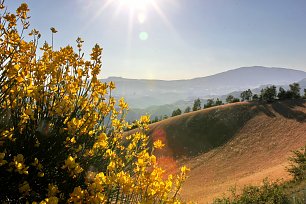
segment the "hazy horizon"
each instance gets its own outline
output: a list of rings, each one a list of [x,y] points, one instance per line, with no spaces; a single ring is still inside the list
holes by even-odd
[[[152,78],[131,78],[120,76],[113,76],[103,77],[99,79],[117,78],[120,78],[132,80],[153,80],[170,81],[189,80],[190,80],[198,78],[208,77],[219,74],[226,72],[235,70],[239,69],[248,68],[260,67],[270,69],[268,68],[284,69],[298,71],[306,72],[306,71],[299,69],[292,68],[286,67],[271,67],[255,65],[253,66],[246,66],[234,68],[231,68],[217,73],[213,73],[208,75],[202,76],[198,76],[191,78],[172,79],[168,79]]]
[[[85,0],[65,1],[55,0],[51,2],[47,1],[27,0],[6,1],[10,10],[14,10],[22,2],[28,3],[30,8],[31,24],[30,29],[37,28],[42,34],[41,44],[46,40],[51,41],[50,27],[55,27],[58,31],[54,37],[54,45],[56,49],[67,44],[75,46],[75,40],[79,36],[85,41],[83,50],[86,57],[96,42],[104,48],[102,74],[99,78],[106,78],[112,76],[118,76],[126,78],[171,80],[176,79],[188,79],[220,73],[234,68],[258,65],[270,67],[283,67],[306,71],[305,55],[306,51],[306,20],[306,1],[301,0],[293,1],[278,0],[264,1],[222,0],[218,1],[212,0],[170,0],[166,1],[160,0]]]

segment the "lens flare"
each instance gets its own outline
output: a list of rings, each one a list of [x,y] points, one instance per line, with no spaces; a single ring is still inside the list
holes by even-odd
[[[140,40],[145,41],[147,40],[149,36],[147,32],[141,32],[139,35]]]

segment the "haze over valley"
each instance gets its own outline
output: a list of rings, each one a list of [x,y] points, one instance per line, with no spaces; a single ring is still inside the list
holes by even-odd
[[[173,110],[179,108],[183,111],[187,106],[191,107],[195,99],[200,98],[203,105],[209,98],[218,98],[224,101],[227,95],[230,94],[239,98],[242,90],[251,89],[253,93],[260,93],[260,90],[266,86],[271,84],[288,88],[288,85],[295,82],[299,82],[302,89],[306,87],[306,72],[287,68],[276,68],[257,66],[251,67],[243,67],[226,71],[218,74],[186,80],[173,80],[169,81],[161,80],[129,79],[118,77],[112,77],[101,80],[104,82],[114,81],[117,88],[113,94],[116,97],[124,97],[129,104],[130,110],[127,116],[127,121],[132,121],[144,114],[150,114],[152,118],[166,115],[170,116]]]

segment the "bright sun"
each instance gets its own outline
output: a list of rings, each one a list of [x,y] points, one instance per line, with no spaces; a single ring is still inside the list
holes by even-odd
[[[147,4],[153,3],[152,1],[154,0],[120,0],[121,5],[126,6],[127,6],[131,9],[143,10],[147,8],[145,7],[149,5]]]
[[[118,17],[121,12],[128,15],[128,18],[122,20],[128,20],[128,31],[127,29],[128,45],[132,38],[133,32],[133,28],[138,21],[138,29],[141,29],[138,34],[139,39],[142,41],[146,41],[149,37],[149,32],[141,25],[147,24],[151,10],[155,11],[165,24],[172,30],[172,26],[164,13],[161,8],[159,4],[161,3],[165,3],[165,1],[159,0],[103,0],[102,4],[91,20],[93,22],[95,18],[99,17],[104,10],[110,8],[115,8],[113,17]],[[167,3],[178,1],[176,0],[167,0]],[[98,0],[96,1],[102,1]]]

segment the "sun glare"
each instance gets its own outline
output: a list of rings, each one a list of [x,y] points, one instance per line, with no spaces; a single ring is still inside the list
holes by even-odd
[[[150,16],[152,14],[152,10],[157,14],[164,23],[170,30],[174,30],[173,27],[160,6],[166,4],[164,3],[175,5],[174,2],[177,0],[170,0],[166,1],[160,0],[102,0],[104,1],[98,0],[93,1],[101,2],[100,5],[95,5],[94,9],[96,9],[88,23],[83,29],[86,30],[106,9],[113,9],[113,16],[111,16],[111,19],[121,17],[125,15],[128,18],[120,18],[124,21],[127,21],[127,49],[129,50],[133,36],[138,36],[138,39],[145,42],[149,39],[149,36],[155,36],[151,33],[149,33],[148,27],[150,20],[154,19]],[[134,32],[134,27],[138,25],[138,30],[140,30],[136,35]]]
[[[120,3],[124,6],[126,6],[130,8],[131,9],[136,10],[134,9],[139,10],[145,10],[148,5],[148,4],[152,3],[153,0],[120,0]]]

